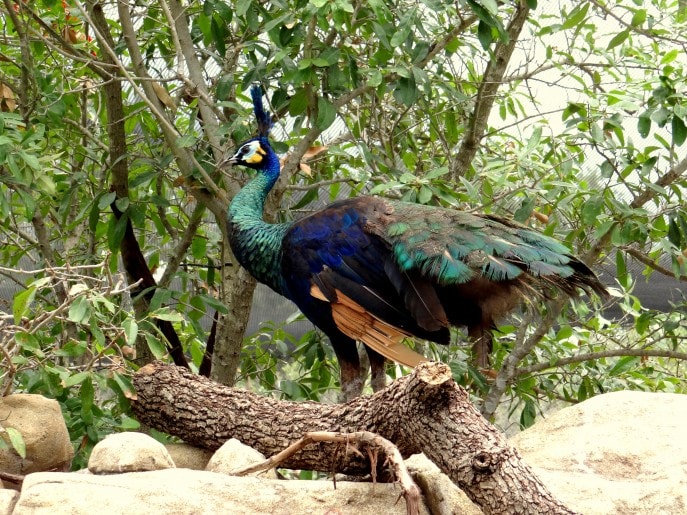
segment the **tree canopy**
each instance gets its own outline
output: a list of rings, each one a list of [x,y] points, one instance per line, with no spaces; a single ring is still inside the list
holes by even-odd
[[[225,210],[246,176],[239,170],[222,171],[216,165],[255,129],[247,91],[254,82],[263,84],[276,119],[274,146],[283,156],[283,171],[266,216],[276,220],[297,216],[318,201],[366,192],[468,210],[507,215],[564,241],[594,269],[606,271],[622,316],[608,317],[597,299],[566,304],[555,298],[520,313],[500,327],[491,378],[468,365],[469,351],[460,334],[448,349],[424,347],[432,356],[451,364],[456,380],[471,386],[486,416],[507,399],[524,427],[534,422],[541,400],[555,398],[571,402],[621,387],[684,393],[685,301],[678,298],[669,311],[648,310],[634,293],[635,286],[663,274],[682,287],[687,279],[687,186],[686,19],[682,1],[497,2],[493,0],[357,1],[351,0],[98,2],[74,0],[4,0],[0,12],[0,271],[5,305],[0,338],[2,391],[40,392],[61,401],[73,439],[84,453],[107,432],[137,425],[128,415],[131,370],[155,357],[171,359],[226,384],[240,383],[289,398],[320,398],[335,382],[333,354],[316,332],[293,338],[287,324],[266,321],[259,334],[244,336],[255,284],[225,248]]]

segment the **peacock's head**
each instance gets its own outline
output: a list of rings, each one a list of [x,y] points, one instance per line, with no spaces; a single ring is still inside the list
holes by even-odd
[[[247,141],[240,146],[233,156],[227,159],[226,163],[231,164],[236,164],[241,165],[255,169],[262,169],[267,165],[268,157],[272,151],[266,138],[258,137]]]

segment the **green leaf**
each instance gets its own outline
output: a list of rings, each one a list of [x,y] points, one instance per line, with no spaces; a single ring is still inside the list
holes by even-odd
[[[113,381],[107,383],[111,385],[116,386],[115,391],[119,390],[122,395],[127,399],[136,399],[135,389],[133,385],[129,376],[124,375],[117,372],[114,372],[112,377]]]
[[[670,112],[667,108],[662,106],[651,114],[651,118],[653,122],[657,123],[658,127],[663,127],[667,123]]]
[[[13,448],[22,459],[26,458],[26,445],[22,435],[18,430],[12,427],[8,427],[3,429],[7,435]]]
[[[391,48],[396,48],[402,46],[408,39],[410,35],[415,21],[417,10],[414,8],[406,12],[401,18],[399,22],[399,29],[393,35],[390,41]]]
[[[366,84],[370,87],[375,88],[382,84],[383,78],[382,74],[380,70],[375,68],[369,72],[369,76]]]
[[[483,5],[474,0],[467,0],[469,7],[473,10],[480,20],[480,26],[482,22],[491,28],[492,27],[497,30],[500,40],[504,43],[508,43],[509,39],[508,33],[499,19],[496,17],[497,11],[490,12],[489,8],[495,4],[485,4]],[[485,51],[489,47],[484,47]],[[478,25],[478,33],[480,29]]]
[[[590,4],[586,2],[581,4],[576,7],[570,12],[561,26],[561,30],[567,30],[572,28],[582,23],[586,19],[588,10]]]
[[[195,236],[192,241],[191,248],[192,254],[194,258],[199,260],[206,257],[207,249],[207,239],[203,237]]]
[[[116,198],[116,193],[113,191],[104,194],[99,198],[97,206],[100,210],[104,210],[108,208],[114,202]]]
[[[153,335],[149,333],[144,333],[147,344],[151,352],[155,357],[157,359],[163,359],[167,354],[167,349],[165,344]]]
[[[616,251],[616,275],[617,279],[621,286],[627,289],[629,287],[628,280],[628,275],[625,261],[623,253],[620,251]]]
[[[307,191],[300,200],[290,207],[290,210],[294,211],[299,210],[310,204],[318,199],[319,189],[314,188]]]
[[[236,15],[240,16],[244,16],[247,12],[253,1],[254,0],[239,0],[236,2],[235,9]]]
[[[122,326],[125,331],[125,337],[127,344],[132,346],[135,344],[138,333],[138,325],[136,321],[132,318],[128,318],[123,321]]]
[[[180,322],[184,320],[183,316],[181,314],[171,311],[166,308],[163,308],[150,314],[152,317],[161,320],[172,322]]]
[[[288,108],[290,116],[296,116],[301,114],[305,112],[308,106],[308,101],[307,92],[303,89],[299,89],[290,99]]]
[[[28,312],[31,304],[35,298],[36,290],[35,286],[31,286],[26,289],[16,294],[13,301],[13,312],[15,324],[20,325],[21,320]]]
[[[484,21],[480,20],[478,27],[478,39],[483,49],[487,50],[490,46],[493,41],[492,27]]]
[[[82,420],[87,424],[92,424],[94,417],[93,409],[94,401],[94,389],[90,373],[82,382],[79,391],[79,397],[81,401],[81,407],[80,411]]]
[[[624,30],[613,37],[607,46],[607,50],[611,50],[613,48],[620,45],[628,38],[630,33],[629,30]]]
[[[540,143],[542,134],[542,126],[536,126],[533,131],[532,135],[528,141],[526,149],[526,153],[529,153]]]
[[[668,229],[668,241],[676,247],[680,248],[682,240],[681,233],[675,218],[671,218],[669,222]]]
[[[640,316],[636,318],[635,325],[635,329],[639,335],[643,335],[649,327],[651,323],[652,319],[651,313],[647,312],[643,312]]]
[[[535,203],[535,197],[529,197],[524,199],[520,207],[516,211],[513,216],[515,220],[521,223],[525,223],[532,213],[534,209]]]
[[[395,100],[405,105],[410,107],[417,101],[418,93],[414,77],[405,78],[400,77],[393,92]]]
[[[199,294],[199,296],[207,306],[212,308],[219,312],[224,314],[228,313],[228,309],[227,309],[226,305],[210,295],[204,294]]]
[[[633,369],[640,358],[637,356],[624,356],[619,359],[615,364],[608,372],[608,376],[617,376],[625,373]]]
[[[178,138],[175,143],[178,148],[188,148],[192,147],[196,144],[197,140],[196,136],[190,135],[185,135]]]
[[[128,217],[126,213],[117,218],[113,216],[110,219],[110,223],[108,227],[108,247],[113,254],[117,252],[120,246],[125,234],[128,221]]]
[[[604,201],[602,196],[596,195],[587,200],[581,210],[582,220],[585,225],[593,226],[595,223],[602,210],[603,205]]]
[[[445,167],[439,167],[429,171],[423,178],[429,181],[430,181],[446,174],[449,173],[449,168],[444,166]]]
[[[683,120],[677,116],[673,115],[671,123],[673,142],[677,147],[683,144],[687,138],[687,128]]]
[[[97,320],[93,316],[89,321],[89,328],[91,333],[100,347],[100,349],[104,348],[106,344],[106,339],[104,334],[99,325]]]
[[[318,98],[318,109],[316,122],[316,126],[319,130],[323,131],[327,129],[335,121],[336,117],[336,110],[333,105],[329,101],[322,97]]]
[[[87,298],[83,295],[77,297],[69,307],[68,316],[69,320],[76,323],[82,323],[88,320],[90,316],[90,305]]]
[[[78,372],[67,377],[62,381],[63,387],[68,388],[74,386],[81,383],[91,376],[89,372]]]
[[[124,414],[122,415],[119,423],[117,426],[120,430],[127,431],[135,430],[140,428],[140,424],[137,420],[130,417]]]
[[[22,349],[22,350],[30,352],[38,356],[42,356],[43,354],[40,347],[40,343],[36,336],[32,334],[28,333],[24,331],[20,331],[14,334],[15,341]]]
[[[432,198],[432,193],[431,189],[424,185],[422,185],[419,191],[418,196],[418,202],[421,204],[427,204]]]
[[[520,428],[525,429],[533,425],[536,419],[536,407],[534,403],[530,398],[525,401],[525,405],[521,413],[520,420]]]
[[[651,118],[651,114],[649,111],[645,111],[639,116],[638,121],[637,129],[641,137],[645,138],[649,135],[651,127],[652,122]]]
[[[646,20],[647,16],[647,10],[645,9],[639,9],[634,12],[634,13],[630,23],[633,27],[637,27],[642,25]]]
[[[86,351],[88,347],[86,341],[78,341],[70,340],[65,343],[58,349],[54,351],[55,355],[62,357],[67,357],[72,358],[82,356]]]
[[[38,158],[34,155],[22,150],[19,153],[20,157],[23,159],[26,165],[36,171],[41,171],[41,166]]]
[[[119,198],[115,201],[115,205],[118,210],[122,212],[125,212],[128,208],[130,204],[130,201],[128,197],[121,197],[123,198]]]
[[[668,64],[673,61],[678,57],[679,53],[680,52],[676,49],[671,49],[673,50],[668,51],[662,58],[660,62],[661,65],[665,65]]]

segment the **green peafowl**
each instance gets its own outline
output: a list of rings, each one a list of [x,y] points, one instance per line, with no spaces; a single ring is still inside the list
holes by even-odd
[[[266,223],[263,218],[264,201],[280,175],[280,161],[267,140],[272,121],[263,108],[261,87],[255,85],[251,92],[260,135],[242,144],[228,162],[255,169],[258,175],[236,194],[228,210],[229,243],[238,261],[258,280],[295,303],[305,316],[328,336],[339,362],[343,397],[348,400],[362,393],[363,379],[356,342],[363,342],[369,357],[373,391],[382,388],[385,382],[384,358],[412,367],[426,359],[403,344],[404,338],[413,336],[442,344],[449,344],[449,326],[465,326],[473,340],[477,366],[487,367],[495,321],[513,310],[527,296],[544,294],[551,286],[572,297],[580,290],[606,292],[594,273],[561,243],[508,219],[368,196],[337,201],[297,221],[277,224]]]

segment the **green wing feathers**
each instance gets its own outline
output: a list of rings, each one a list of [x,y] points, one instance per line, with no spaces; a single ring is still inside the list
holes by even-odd
[[[442,286],[465,284],[477,279],[499,282],[529,283],[538,280],[556,287],[572,295],[577,288],[599,290],[597,279],[588,267],[572,255],[567,247],[555,240],[509,220],[407,203],[386,201],[387,206],[383,236],[389,241],[399,268],[405,271],[415,270]]]

